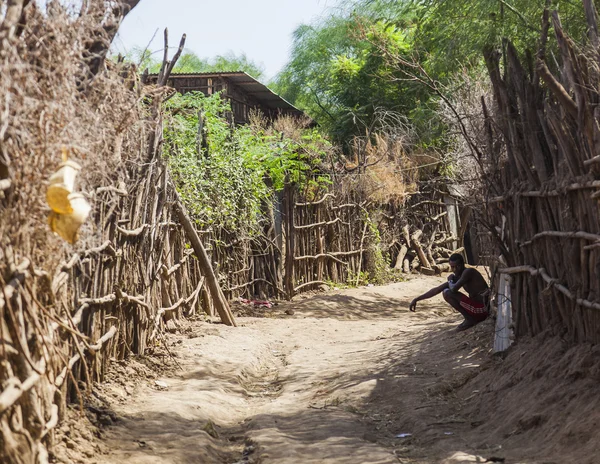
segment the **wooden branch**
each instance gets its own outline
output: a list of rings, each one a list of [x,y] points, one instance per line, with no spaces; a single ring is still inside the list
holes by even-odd
[[[170,62],[168,59],[168,29],[165,28],[164,35],[164,48],[165,46],[163,61],[159,75],[157,85],[160,87],[166,85],[168,79],[184,48],[186,39],[186,34],[183,34],[180,40],[179,46],[177,51]]]
[[[205,277],[202,276],[196,288],[188,298],[180,298],[180,300],[171,306],[166,308],[162,308],[159,310],[154,318],[154,328],[152,333],[150,337],[150,341],[154,339],[157,333],[160,328],[160,322],[161,318],[165,313],[177,310],[178,309],[183,306],[188,305],[196,299],[205,281]]]
[[[357,207],[360,205],[356,204],[352,203],[353,204],[344,204],[332,207],[331,210],[335,211],[341,209],[346,208]]]
[[[526,197],[539,197],[560,196],[564,195],[565,191],[574,191],[579,190],[600,188],[600,180],[581,183],[573,183],[560,190],[538,191],[516,192],[510,192],[503,196],[489,198],[489,203],[496,203],[504,201],[510,198],[519,196]]]
[[[199,293],[205,281],[205,277],[203,276],[202,276],[199,281],[198,285],[196,287],[195,291],[185,300],[185,304],[188,305],[194,301]]]
[[[296,253],[296,234],[294,228],[294,224],[295,220],[294,215],[294,186],[290,183],[289,174],[286,174],[283,196],[283,208],[282,215],[285,240],[285,246],[283,282],[287,300],[291,300],[294,295],[295,251]]]
[[[459,247],[461,248],[458,248],[451,253],[455,254],[459,254],[464,253],[465,249],[464,247]]]
[[[408,251],[408,247],[407,246],[403,244],[400,248],[399,252],[397,256],[394,268],[397,269],[402,270],[403,268],[404,259]]]
[[[128,192],[126,190],[117,188],[118,187],[110,186],[106,186],[104,187],[98,187],[96,190],[96,194],[107,192],[115,193],[121,196],[128,196]]]
[[[402,235],[405,241],[406,245],[410,248],[411,244],[410,234],[409,230],[408,225],[404,225],[402,229]]]
[[[515,7],[503,0],[499,0],[501,4],[505,6],[508,10],[515,14],[522,22],[524,26],[532,31],[537,33],[540,32],[538,28],[533,27],[527,20],[525,16],[515,8]]]
[[[166,313],[174,311],[180,308],[184,304],[186,300],[185,298],[181,297],[176,303],[169,307],[163,308],[160,309],[157,313],[157,318]]]
[[[404,259],[402,265],[402,271],[405,273],[410,273],[411,269],[411,265],[412,261],[413,260],[411,255],[407,255]]]
[[[88,64],[88,77],[90,78],[97,75],[100,71],[105,60],[106,55],[122,21],[131,10],[138,4],[140,0],[120,0],[109,10],[96,20],[101,21],[103,34],[95,30],[89,42],[87,42],[83,55]]]
[[[364,224],[362,236],[361,238],[359,254],[358,265],[356,281],[356,286],[358,286],[360,281],[362,265],[362,260],[364,249],[363,250],[364,239],[365,239],[369,223],[368,217]]]
[[[300,285],[294,288],[294,292],[296,293],[300,290],[308,286],[321,285],[327,285],[326,282],[322,281],[312,281]]]
[[[74,316],[67,315],[66,319],[52,321],[50,324],[50,329],[52,332],[56,330],[60,327],[70,332],[79,337],[83,337],[83,334],[72,328],[77,326],[81,321],[82,316],[84,311],[89,308],[89,304],[83,304],[75,314]]]
[[[571,291],[565,286],[559,283],[559,279],[553,278],[549,276],[544,268],[536,269],[535,267],[528,265],[522,265],[522,266],[500,269],[499,272],[509,274],[529,272],[533,276],[540,276],[550,286],[555,288],[562,293],[568,298],[576,303],[589,309],[593,309],[600,310],[600,303],[591,302],[591,301],[575,297]]]
[[[66,263],[61,267],[61,271],[64,272],[68,271],[74,267],[79,261],[80,260],[80,256],[77,252],[71,258],[68,263]]]
[[[173,57],[167,69],[167,71],[163,77],[165,85],[171,73],[178,60],[184,49],[186,38],[186,34],[183,34],[180,40],[180,42],[177,51]]]
[[[168,28],[165,28],[163,32],[164,41],[163,58],[160,70],[159,71],[157,79],[157,86],[162,87],[166,84],[166,79],[162,79],[165,74],[168,63],[168,48],[169,43],[168,36]]]
[[[162,308],[159,310],[154,318],[154,328],[152,334],[148,339],[153,340],[160,328],[160,321],[163,315],[168,312],[174,311],[178,309],[183,305],[184,305],[186,300],[183,298],[179,298],[181,299],[170,307],[166,308]]]
[[[89,345],[85,346],[81,345],[80,351],[82,352],[86,349],[90,349],[93,354],[101,349],[103,345],[117,333],[117,330],[115,326],[112,326],[110,330],[105,334],[93,345]],[[66,378],[67,373],[72,369],[76,362],[81,359],[81,355],[78,353],[71,357],[66,366],[62,369],[60,374],[54,379],[54,383],[55,387],[60,388]]]
[[[316,255],[309,255],[294,257],[294,261],[317,259],[326,257],[332,259],[341,264],[347,265],[348,264],[335,258],[338,256],[351,256],[355,255],[360,254],[360,250],[352,250],[354,251],[342,252],[336,252],[324,253]]]
[[[573,118],[577,118],[578,112],[577,104],[576,103],[567,92],[563,86],[558,82],[550,72],[546,64],[542,61],[538,59],[536,69],[540,76],[548,86],[565,109]]]
[[[418,230],[411,236],[411,244],[417,253],[420,262],[422,266],[427,268],[431,268],[431,265],[424,252],[419,242],[419,239],[422,234],[422,230]]]
[[[457,241],[458,239],[456,236],[452,235],[451,236],[436,240],[432,243],[435,245],[440,245],[445,244],[451,242]]]
[[[232,326],[236,326],[235,320],[228,303],[221,289],[205,249],[191,221],[186,213],[183,205],[175,188],[173,186],[173,190],[176,196],[176,200],[174,203],[174,207],[188,239],[191,243],[197,258],[201,270],[207,281],[214,304],[224,324]]]
[[[511,274],[515,274],[520,273],[529,272],[533,275],[537,275],[537,269],[532,266],[528,265],[519,265],[521,266],[517,266],[508,268],[502,268],[497,271],[500,273]]]
[[[583,0],[583,4],[586,16],[588,27],[588,33],[590,41],[595,50],[597,51],[600,44],[598,36],[598,31],[597,14],[596,9],[592,0]]]
[[[542,17],[542,22],[541,35],[538,50],[536,54],[537,59],[544,61],[546,56],[548,37],[550,22],[550,13],[549,9],[551,0],[546,0],[544,11]],[[533,79],[534,85],[538,86],[539,79],[537,75],[534,75]]]
[[[52,280],[52,293],[57,294],[60,288],[65,285],[69,277],[68,271],[72,269],[75,265],[80,263],[80,255],[76,253],[71,257],[69,262],[62,265],[59,272],[58,271]]]
[[[103,251],[107,251],[109,255],[113,256],[113,257],[117,256],[117,252],[114,247],[111,241],[112,240],[106,240],[103,244],[97,247],[93,248],[87,250],[82,253],[85,256],[91,254],[99,254],[103,252]]]
[[[442,202],[430,200],[423,200],[413,205],[409,205],[410,208],[413,209],[419,206],[426,204],[440,206],[446,206],[446,204]]]
[[[46,369],[46,363],[43,358],[38,364],[37,368],[33,372],[26,380],[22,382],[16,377],[12,377],[5,381],[3,386],[3,390],[0,394],[0,415],[1,415],[18,401],[22,395],[34,387],[41,378]]]
[[[51,411],[50,418],[45,424],[40,436],[40,439],[43,439],[51,430],[55,428],[58,423],[59,417],[59,408],[57,404],[51,404]]]
[[[600,241],[600,235],[594,234],[589,233],[581,231],[570,232],[556,231],[544,231],[535,235],[528,241],[522,243],[521,246],[528,246],[532,244],[536,240],[543,237],[549,237],[572,238],[581,239],[593,241]]]
[[[155,225],[154,228],[171,227],[178,227],[178,224],[174,222],[162,222]],[[203,230],[202,233],[208,233],[211,231],[204,232]]]
[[[119,233],[128,237],[136,237],[142,234],[146,229],[150,227],[148,224],[145,224],[134,230],[128,230],[121,227],[117,225],[116,228]]]
[[[118,299],[130,303],[134,303],[143,307],[149,310],[150,310],[150,306],[143,300],[143,297],[134,297],[129,295],[117,288],[116,290],[115,288],[115,293]]]
[[[313,202],[299,203],[295,203],[295,206],[298,207],[310,206],[322,204],[328,197],[332,197],[335,198],[335,195],[330,193],[326,193],[320,200]]]
[[[97,352],[98,351],[102,348],[103,344],[107,342],[109,340],[117,333],[117,329],[116,326],[112,326],[106,334],[105,334],[98,340],[96,344],[92,345],[89,346],[89,350],[93,353]]]
[[[299,230],[313,228],[317,227],[324,226],[332,225],[338,222],[341,222],[341,218],[337,218],[331,221],[324,221],[322,222],[305,225],[299,226],[294,226],[294,230]]]
[[[593,164],[598,163],[600,163],[600,155],[598,155],[591,158],[583,161],[584,166],[588,167]]]
[[[180,262],[174,265],[170,268],[168,269],[163,265],[164,270],[163,271],[163,275],[164,277],[168,277],[181,268],[183,264],[187,261],[191,253],[187,253],[180,261]]]
[[[66,378],[67,373],[71,370],[76,362],[81,359],[81,358],[80,354],[75,354],[68,362],[67,366],[64,367],[61,372],[55,379],[54,384],[56,387],[60,387]]]
[[[117,298],[115,294],[113,293],[99,298],[79,298],[78,302],[83,305],[87,304],[88,306],[102,305],[114,302]]]
[[[0,39],[12,39],[15,35],[20,21],[22,17],[24,8],[30,3],[30,0],[8,0],[8,2],[2,23],[0,26]]]
[[[0,295],[0,309],[4,307],[6,300],[10,301],[15,293],[23,284],[28,275],[27,270],[30,266],[31,263],[29,259],[25,258],[15,269],[12,278],[4,288]]]
[[[89,307],[90,306],[86,304],[82,304],[75,314],[71,318],[70,316],[70,321],[73,325],[75,328],[81,321],[81,319],[84,311],[86,311]]]
[[[569,185],[567,185],[567,191],[582,190],[588,189],[599,188],[600,186],[600,180],[596,180],[589,182],[585,182],[581,184],[577,182],[573,184]]]

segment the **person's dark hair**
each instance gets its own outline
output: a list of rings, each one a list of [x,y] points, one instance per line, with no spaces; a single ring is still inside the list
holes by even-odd
[[[461,254],[455,253],[449,257],[449,261],[455,262],[463,267],[465,266],[465,262],[463,257]]]

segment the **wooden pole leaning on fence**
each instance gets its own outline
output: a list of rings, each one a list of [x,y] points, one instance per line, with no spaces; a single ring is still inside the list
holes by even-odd
[[[198,259],[199,266],[206,279],[214,305],[223,323],[230,326],[237,326],[232,312],[219,284],[205,249],[189,217],[185,211],[185,208],[176,192],[176,200],[174,204],[175,210],[182,225],[188,239],[191,243],[195,254]]]

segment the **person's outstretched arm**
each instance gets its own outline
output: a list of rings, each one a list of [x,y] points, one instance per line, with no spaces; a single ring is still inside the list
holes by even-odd
[[[409,311],[416,312],[416,306],[417,302],[426,299],[428,299],[442,292],[445,289],[450,287],[447,281],[439,286],[434,288],[419,296],[412,300],[409,307]]]

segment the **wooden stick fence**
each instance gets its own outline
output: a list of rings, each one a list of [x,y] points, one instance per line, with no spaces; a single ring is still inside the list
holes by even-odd
[[[511,291],[515,316],[517,335],[535,334],[553,327],[565,330],[573,341],[600,342],[600,283],[597,277],[600,271],[600,229],[598,203],[600,184],[597,161],[600,155],[599,104],[600,75],[597,71],[598,48],[596,14],[591,0],[583,0],[589,27],[591,48],[579,49],[564,31],[557,14],[546,11],[536,65],[532,72],[520,62],[513,45],[507,44],[505,58],[507,66],[504,78],[499,71],[500,55],[489,49],[485,55],[493,86],[496,108],[496,126],[505,143],[505,152],[490,151],[493,164],[501,166],[502,194],[488,200],[495,210],[497,227],[502,228],[502,216],[505,220],[503,249],[509,267],[501,272],[514,274]],[[554,31],[562,62],[559,69],[554,69],[544,58],[551,27]]]
[[[56,250],[69,250],[54,239],[46,229],[34,228],[31,233],[48,237],[39,250],[10,221],[24,222],[31,215],[38,219],[44,212],[26,210],[42,202],[39,193],[27,190],[31,182],[43,185],[44,180],[35,176],[49,176],[46,160],[49,151],[45,148],[35,164],[42,167],[41,173],[11,172],[7,168],[26,170],[28,163],[24,155],[11,165],[0,156],[0,176],[13,176],[1,179],[0,218],[0,258],[0,382],[4,385],[0,397],[0,462],[48,462],[47,447],[53,443],[53,430],[64,415],[67,401],[83,400],[81,388],[90,389],[93,381],[103,381],[110,359],[123,359],[132,354],[143,354],[168,324],[176,324],[180,317],[203,310],[211,314],[214,303],[225,324],[235,325],[235,321],[223,296],[206,255],[206,250],[189,224],[160,155],[162,131],[161,104],[168,92],[147,88],[151,111],[147,120],[139,122],[129,134],[131,151],[116,170],[101,177],[106,182],[114,173],[115,185],[89,184],[88,197],[95,207],[81,238],[89,247],[66,255],[57,267],[51,268]],[[20,127],[16,137],[39,129],[37,113],[33,126]],[[137,106],[141,99],[128,93],[127,105]],[[123,135],[116,130],[114,146],[123,147]],[[164,66],[165,80],[172,68],[175,58]],[[190,242],[198,261],[185,251]],[[102,23],[94,18],[86,32]],[[99,15],[110,23],[108,13],[100,11]],[[123,85],[122,77],[115,75],[118,85]],[[48,21],[54,20],[55,12],[51,12]],[[22,3],[15,2],[15,8],[23,7]],[[74,69],[79,72],[79,63],[74,63]],[[24,142],[12,139],[16,146]]]

